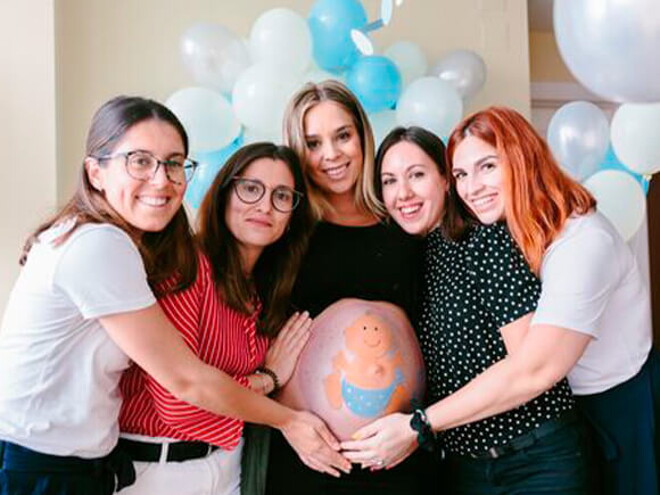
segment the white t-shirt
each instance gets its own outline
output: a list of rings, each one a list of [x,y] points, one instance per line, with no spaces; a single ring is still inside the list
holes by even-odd
[[[640,369],[648,356],[652,343],[651,311],[649,294],[633,254],[613,226],[599,212],[570,218],[562,232],[546,251],[541,268],[542,292],[532,324],[549,324],[573,330],[593,337],[583,355],[567,377],[575,395],[593,394],[607,390],[633,377]]]
[[[149,287],[141,256],[128,235],[120,229],[106,224],[89,224],[79,227],[64,244],[56,247],[49,241],[71,228],[72,222],[67,222],[43,233],[32,248],[10,296],[0,331],[0,438],[48,454],[89,458],[106,455],[115,446],[118,436],[118,417],[121,401],[118,385],[122,372],[129,366],[129,359],[110,338],[99,322],[98,317],[146,308],[156,302]]]

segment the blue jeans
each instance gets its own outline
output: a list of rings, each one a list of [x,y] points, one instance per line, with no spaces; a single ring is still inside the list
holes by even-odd
[[[573,422],[548,435],[537,440],[533,445],[495,459],[477,459],[449,454],[445,463],[445,480],[449,493],[459,495],[534,495],[539,494],[583,495],[588,493],[588,484],[587,465],[581,423]]]
[[[13,443],[0,441],[0,495],[109,495],[119,488],[132,483],[136,477],[130,459],[117,449],[106,457],[95,459],[85,459],[44,454]]]

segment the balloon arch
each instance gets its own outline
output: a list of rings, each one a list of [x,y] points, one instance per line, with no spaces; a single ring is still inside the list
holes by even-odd
[[[214,177],[230,154],[243,144],[260,140],[281,141],[281,123],[287,100],[304,83],[334,78],[343,81],[357,95],[369,115],[377,143],[396,125],[420,125],[445,138],[462,117],[465,104],[484,86],[487,72],[485,63],[477,53],[467,50],[452,50],[430,67],[422,48],[410,41],[398,41],[376,55],[368,33],[387,26],[402,0],[381,0],[380,18],[370,23],[360,0],[315,0],[306,18],[287,8],[275,8],[262,13],[254,23],[246,40],[219,24],[202,23],[191,26],[180,39],[182,61],[196,86],[178,90],[165,102],[182,121],[189,134],[192,154],[201,164],[186,193],[187,203],[196,209]],[[645,213],[645,195],[651,175],[660,170],[660,66],[654,58],[660,49],[660,11],[653,0],[617,3],[598,0],[554,0],[554,30],[560,52],[568,68],[585,87],[606,99],[622,103],[610,123],[604,113],[593,103],[582,101],[567,103],[553,115],[548,129],[547,142],[564,170],[589,188],[598,200],[600,207],[627,240],[642,226]]]
[[[380,18],[369,23],[364,6],[359,0],[316,0],[306,18],[287,8],[276,8],[263,12],[252,25],[248,38],[244,39],[220,24],[202,23],[191,26],[181,37],[180,50],[185,68],[196,85],[177,90],[165,102],[182,121],[190,136],[192,154],[201,164],[188,188],[186,202],[197,209],[205,192],[228,156],[243,144],[260,140],[280,142],[283,113],[289,98],[304,82],[340,79],[356,94],[367,112],[373,126],[377,143],[396,125],[421,125],[444,137],[463,116],[464,103],[480,91],[486,80],[486,65],[477,53],[467,50],[454,50],[431,66],[421,47],[410,41],[397,41],[376,55],[368,33],[387,26],[401,1],[381,0]]]

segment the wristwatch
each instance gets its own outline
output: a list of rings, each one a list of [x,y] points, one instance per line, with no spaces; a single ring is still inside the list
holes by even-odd
[[[431,425],[424,410],[419,408],[414,409],[412,417],[410,421],[410,427],[417,432],[417,439],[420,447],[428,451],[433,451],[435,447],[435,434],[432,429]]]

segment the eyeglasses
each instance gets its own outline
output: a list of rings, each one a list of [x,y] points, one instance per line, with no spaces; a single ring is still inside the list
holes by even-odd
[[[239,199],[246,204],[254,204],[261,200],[265,194],[267,188],[264,183],[256,179],[250,179],[239,177],[234,177],[234,188]],[[303,194],[286,186],[278,186],[271,190],[270,200],[273,207],[278,211],[284,213],[290,212],[297,207]]]
[[[194,172],[198,165],[197,161],[187,158],[180,158],[165,160],[160,160],[148,151],[137,150],[100,157],[93,157],[99,160],[110,160],[119,157],[124,157],[126,170],[129,176],[137,180],[144,181],[149,181],[154,178],[160,166],[163,165],[167,177],[170,182],[179,185],[189,182],[192,178]]]

